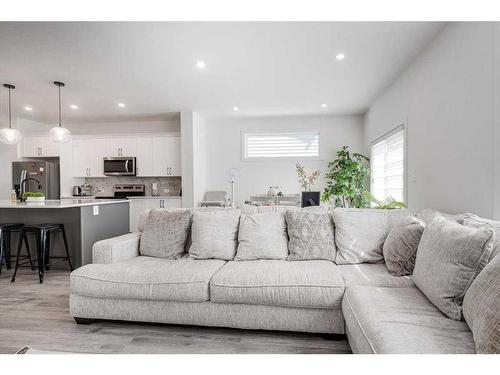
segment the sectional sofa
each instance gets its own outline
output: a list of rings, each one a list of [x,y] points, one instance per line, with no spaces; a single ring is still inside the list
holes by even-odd
[[[102,319],[255,329],[292,331],[346,335],[354,353],[476,353],[478,347],[470,327],[464,319],[451,319],[432,303],[415,284],[411,276],[392,276],[384,262],[382,247],[392,228],[410,217],[418,216],[425,222],[430,222],[439,214],[435,211],[335,209],[331,216],[332,236],[334,230],[336,252],[335,259],[288,260],[275,259],[234,260],[218,259],[196,259],[188,254],[192,239],[187,240],[185,253],[173,259],[141,255],[141,239],[150,211],[143,212],[139,232],[97,242],[93,248],[93,263],[73,271],[71,275],[70,313],[78,323],[89,323],[94,319]],[[500,257],[495,257],[482,272],[492,273],[497,285],[494,290],[474,292],[489,298],[500,290]],[[277,209],[244,207],[241,214],[249,216],[271,210],[278,215]],[[490,329],[500,342],[500,316],[493,314]],[[491,334],[489,352],[500,350],[500,343],[491,345]],[[447,218],[460,221],[461,216]]]

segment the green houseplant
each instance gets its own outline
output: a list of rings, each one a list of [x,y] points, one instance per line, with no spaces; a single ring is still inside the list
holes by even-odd
[[[22,194],[22,201],[35,202],[43,202],[45,199],[45,197],[43,193],[41,192],[26,192]]]
[[[327,180],[327,186],[322,195],[322,201],[327,202],[334,198],[336,207],[353,207],[358,208],[369,207],[370,201],[367,196],[366,192],[365,182],[370,173],[369,164],[369,158],[359,153],[351,153],[346,145],[336,153],[336,159],[328,164],[328,172],[325,176]]]

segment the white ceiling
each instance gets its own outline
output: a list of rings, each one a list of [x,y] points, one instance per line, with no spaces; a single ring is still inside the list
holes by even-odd
[[[60,80],[67,84],[62,93],[65,122],[114,121],[125,116],[160,119],[172,117],[169,113],[185,110],[198,111],[208,116],[231,115],[276,115],[330,113],[335,114],[359,114],[365,112],[377,94],[391,83],[418,53],[443,27],[443,23],[417,22],[377,22],[203,23],[152,22],[146,23],[107,22],[101,23],[4,23],[0,24],[0,83],[8,82],[18,86],[13,93],[15,115],[53,124],[57,119],[57,90],[51,81]],[[0,112],[6,114],[7,90],[0,88]],[[200,59],[207,63],[203,71],[195,66]],[[335,57],[338,52],[346,53],[344,61],[337,61]],[[27,105],[34,107],[30,114],[22,108]],[[68,108],[73,103],[79,106],[78,111]],[[118,108],[117,102],[125,102],[126,108]],[[241,109],[237,112],[232,111],[233,105]]]

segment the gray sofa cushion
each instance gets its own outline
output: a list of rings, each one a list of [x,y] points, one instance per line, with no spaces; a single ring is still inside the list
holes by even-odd
[[[326,213],[309,212],[304,210],[293,210],[285,212],[289,238],[288,248],[290,253],[289,260],[315,260],[313,259],[335,260],[336,253],[333,222],[331,216]]]
[[[197,259],[215,259],[232,260],[235,255],[238,242],[238,229],[240,214],[240,210],[214,210],[203,212],[193,212],[193,216],[191,234],[191,245],[189,249],[190,256]]]
[[[493,353],[500,354],[500,255],[497,255],[479,274],[473,282],[465,295],[463,305],[463,312],[465,320],[472,329],[477,353]]]
[[[337,248],[337,254],[335,262],[339,264],[375,263],[383,261],[382,247],[386,238],[393,226],[402,222],[413,216],[413,211],[404,209],[400,210],[364,209],[336,208],[333,212],[333,216],[335,227],[335,240]]]
[[[475,348],[472,333],[465,322],[448,319],[416,288],[387,288],[358,286],[347,289],[342,304],[342,308],[346,324],[346,330],[351,348],[355,353],[403,353],[407,354],[418,353],[475,353]]]
[[[366,286],[389,287],[415,287],[409,276],[401,276],[399,277],[391,275],[385,264],[383,263],[372,264],[368,263],[362,263],[364,264],[340,265],[338,267],[344,280],[346,289],[355,286]]]
[[[429,299],[437,307],[451,319],[460,320],[462,316],[462,306],[463,298],[469,286],[480,271],[488,261],[493,247],[494,233],[491,228],[473,228],[464,226],[456,222],[441,217],[437,217],[427,225],[422,236],[417,253],[415,267],[412,279],[415,284]]]
[[[236,303],[308,308],[339,309],[344,291],[344,283],[337,266],[333,262],[321,260],[303,261],[257,260],[244,262],[230,261],[214,275],[210,284],[211,296],[211,301],[221,303]]]
[[[79,268],[71,273],[70,281],[72,293],[84,296],[104,298],[177,301],[198,302],[209,300],[209,282],[214,273],[224,265],[225,261],[219,260],[206,260],[200,261],[192,259],[186,256],[176,260],[139,256],[126,261],[112,264],[90,264]]]
[[[428,224],[437,217],[443,217],[449,220],[452,220],[462,224],[466,218],[473,214],[467,213],[451,214],[443,212],[433,209],[423,209],[416,212],[416,217]]]
[[[425,225],[423,221],[416,218],[410,222],[394,226],[389,233],[383,245],[383,254],[386,265],[392,275],[397,276],[412,275],[415,264],[415,260],[418,247]]]
[[[285,217],[284,213],[262,213],[260,214],[246,215],[242,214],[240,218],[240,224],[238,234],[238,239],[239,243],[235,260],[277,259],[286,259],[288,255],[288,241]]]
[[[181,256],[184,252],[185,246],[190,228],[192,215],[189,211],[181,210],[173,212],[166,212],[161,210],[154,209],[150,210],[146,224],[140,240],[140,254],[146,256],[175,259]]]
[[[495,238],[492,253],[490,257],[490,260],[494,258],[498,254],[500,253],[500,221],[496,221],[479,217],[475,215],[470,215],[462,221],[464,225],[476,228],[480,228],[489,227],[493,229],[495,233]]]

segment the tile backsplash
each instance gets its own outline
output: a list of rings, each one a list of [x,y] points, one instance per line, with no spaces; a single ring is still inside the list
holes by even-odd
[[[154,181],[158,184],[158,195],[163,196],[168,195],[175,196],[179,196],[181,191],[181,177],[144,177],[122,176],[115,177],[91,178],[86,178],[85,181],[94,187],[95,195],[100,196],[113,196],[113,187],[117,184],[145,184],[145,196],[152,196],[151,186]],[[168,188],[168,193],[163,190]]]

